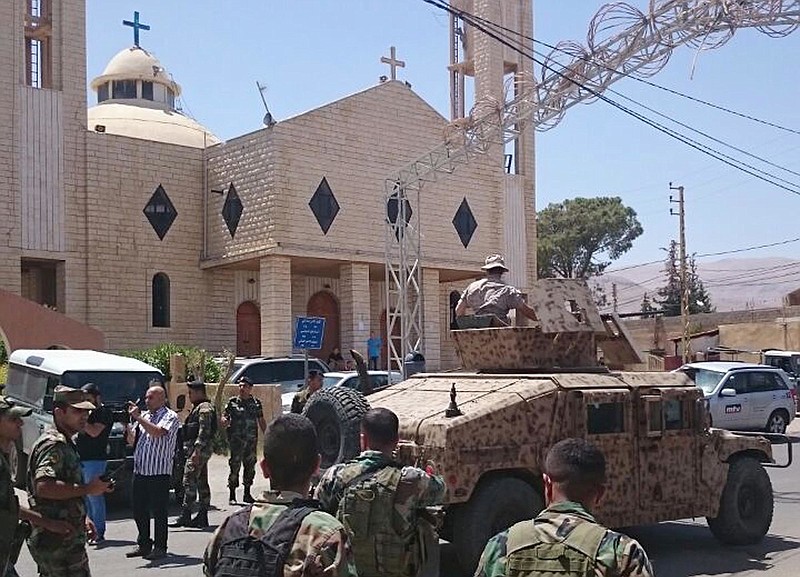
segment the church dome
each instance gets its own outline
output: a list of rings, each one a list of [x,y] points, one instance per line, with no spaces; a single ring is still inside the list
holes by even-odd
[[[95,131],[148,140],[202,148],[218,143],[219,139],[199,123],[183,114],[177,109],[175,101],[182,90],[156,57],[138,45],[121,51],[111,59],[101,75],[91,82],[92,89],[96,92],[98,104],[88,110],[88,129]]]
[[[104,83],[115,80],[142,80],[161,84],[170,87],[176,96],[180,95],[181,89],[156,57],[141,47],[134,46],[118,52],[109,62],[101,75],[92,81],[91,87],[96,90]]]

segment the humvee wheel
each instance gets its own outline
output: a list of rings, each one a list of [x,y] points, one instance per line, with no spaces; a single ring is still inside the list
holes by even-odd
[[[724,543],[734,545],[754,544],[760,541],[768,531],[772,520],[774,503],[771,482],[765,469],[756,459],[745,457],[730,463],[726,484],[722,494],[718,516],[707,520],[710,528],[715,537]]]
[[[766,425],[765,432],[772,433],[784,434],[788,425],[789,420],[789,416],[787,412],[781,409],[773,411],[768,420]]]
[[[327,468],[333,465],[353,458],[360,453],[360,420],[370,408],[368,401],[356,390],[344,387],[336,386],[319,390],[310,397],[302,413],[314,424],[317,433],[321,457],[321,468]]]
[[[498,533],[523,520],[531,519],[544,508],[543,498],[530,484],[518,478],[506,477],[492,479],[480,485],[467,503],[459,507],[455,512],[456,516],[453,525],[453,542],[462,568],[472,574],[477,566],[481,554],[488,540]]]

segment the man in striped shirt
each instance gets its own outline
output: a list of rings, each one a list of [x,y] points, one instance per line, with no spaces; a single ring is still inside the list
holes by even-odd
[[[141,556],[149,560],[161,559],[166,556],[167,546],[167,513],[169,502],[169,491],[178,431],[181,426],[177,414],[166,406],[166,391],[161,385],[154,385],[147,390],[145,398],[146,412],[142,413],[137,405],[129,403],[129,413],[132,425],[128,431],[128,442],[134,446],[133,511],[138,531],[137,547],[126,554],[127,558]],[[154,518],[154,541],[150,536],[150,517]]]

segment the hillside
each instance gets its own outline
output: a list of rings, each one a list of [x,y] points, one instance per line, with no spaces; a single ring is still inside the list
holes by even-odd
[[[710,295],[714,306],[720,311],[767,308],[781,305],[785,295],[800,287],[800,260],[785,258],[764,258],[736,259],[731,258],[715,261],[697,261],[698,273]],[[665,281],[664,264],[653,264],[604,275],[595,282],[605,290],[610,304],[613,284],[617,285],[618,312],[638,312],[645,292],[652,298]]]

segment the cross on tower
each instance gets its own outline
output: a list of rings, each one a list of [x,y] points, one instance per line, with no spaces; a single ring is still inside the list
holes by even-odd
[[[405,62],[400,60],[396,60],[396,49],[393,45],[390,48],[390,57],[381,57],[380,62],[390,66],[390,74],[391,80],[396,80],[396,70],[399,66],[401,68],[405,67]]]
[[[139,33],[140,30],[150,30],[150,25],[142,24],[139,21],[139,12],[135,10],[133,21],[123,20],[123,25],[126,26],[132,27],[134,32],[134,44],[137,48],[140,46]]]

